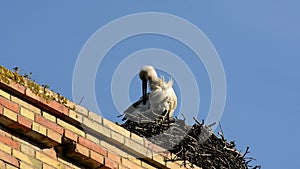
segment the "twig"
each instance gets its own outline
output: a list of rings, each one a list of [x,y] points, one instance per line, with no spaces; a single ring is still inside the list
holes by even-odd
[[[80,105],[81,105],[82,100],[83,102],[84,97],[83,95],[79,103],[77,104]]]
[[[208,125],[206,125],[210,128],[216,124],[216,122],[212,122],[214,123]]]
[[[246,149],[246,150],[243,156],[241,157],[244,158],[245,158],[245,157],[249,152],[250,154],[249,147],[248,145]]]
[[[193,118],[198,125],[202,126],[203,124],[204,123],[200,123],[194,116]]]

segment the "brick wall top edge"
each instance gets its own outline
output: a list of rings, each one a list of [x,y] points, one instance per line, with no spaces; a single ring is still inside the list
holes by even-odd
[[[80,124],[84,124],[87,128],[91,128],[100,127],[102,132],[107,130],[107,133],[101,133],[105,135],[108,139],[111,139],[113,143],[119,144],[121,146],[126,147],[130,150],[134,150],[137,146],[145,152],[140,153],[144,154],[146,158],[149,155],[148,148],[155,147],[154,149],[164,150],[161,147],[161,149],[154,146],[149,146],[151,143],[144,139],[130,132],[118,125],[104,118],[82,106],[76,104],[66,98],[55,92],[48,89],[48,87],[44,85],[40,85],[32,81],[26,77],[0,66],[0,89],[27,102],[37,107],[41,107],[45,108],[50,111],[43,114],[47,116],[52,116],[47,114],[48,113],[52,114],[55,117],[65,117]],[[79,134],[79,139],[83,136]],[[143,149],[142,147],[147,147],[147,149]],[[74,139],[76,140],[76,136]]]

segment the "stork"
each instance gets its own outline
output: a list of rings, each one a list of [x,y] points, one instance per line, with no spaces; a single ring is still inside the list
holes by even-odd
[[[124,112],[125,117],[122,120],[130,119],[132,121],[136,120],[141,121],[152,121],[160,117],[164,119],[166,117],[169,119],[173,115],[177,105],[177,97],[172,87],[173,83],[172,79],[165,83],[164,77],[159,78],[155,70],[152,66],[146,66],[142,67],[139,73],[139,76],[142,82],[142,97],[138,101],[134,103],[127,109]],[[147,93],[147,86],[148,82],[150,86],[150,91],[151,92]]]

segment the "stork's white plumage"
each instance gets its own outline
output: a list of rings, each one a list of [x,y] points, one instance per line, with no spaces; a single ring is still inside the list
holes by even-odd
[[[128,118],[132,120],[145,121],[157,119],[159,117],[163,117],[163,118],[167,116],[171,117],[173,115],[177,105],[177,97],[172,87],[173,83],[172,79],[171,81],[165,82],[164,78],[158,78],[157,74],[155,70],[152,66],[145,66],[141,68],[139,75],[142,82],[142,91],[143,95],[138,101],[133,104],[124,112],[125,116],[123,120]],[[149,82],[151,92],[147,93],[147,84]]]

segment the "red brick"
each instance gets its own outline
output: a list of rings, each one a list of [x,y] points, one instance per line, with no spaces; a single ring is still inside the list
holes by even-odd
[[[63,128],[55,123],[37,114],[35,114],[35,121],[38,122],[38,123],[43,125],[59,133],[59,134],[63,134]]]
[[[25,94],[25,87],[19,84],[14,82],[15,81],[10,80],[10,82],[8,86],[13,89],[17,91],[22,94]]]
[[[111,168],[112,169],[118,169],[118,164],[111,160],[107,158],[106,157],[104,161],[105,163],[105,167]]]
[[[54,159],[56,159],[57,158],[56,153],[54,149],[55,148],[51,148],[47,149],[43,149],[42,151],[49,156]]]
[[[14,130],[20,132],[26,132],[30,130],[31,128],[31,126],[32,122],[28,122],[25,117],[21,118],[21,119],[17,117],[17,118],[19,122],[17,123],[11,124],[9,127]]]
[[[40,101],[44,104],[45,104],[55,110],[63,114],[68,116],[68,108],[64,106],[64,105],[53,100],[46,102],[48,101],[42,100]]]
[[[39,102],[40,101],[40,97],[34,93],[28,88],[26,88],[25,92],[26,96],[30,97],[32,99],[36,101],[34,102]]]
[[[20,150],[20,144],[17,142],[13,140],[12,139],[7,137],[3,135],[0,135],[0,142],[1,142],[15,149]]]
[[[57,132],[50,129],[47,129],[47,136],[51,139],[58,143],[61,143],[62,137],[62,135],[58,133]]]
[[[121,159],[120,156],[116,154],[109,151],[107,153],[107,157],[112,160],[118,163],[121,163]]]
[[[17,123],[13,124],[10,126],[9,127],[16,131],[21,132],[26,132],[30,130],[30,129],[24,126],[19,124],[20,123]]]
[[[0,154],[1,160],[2,160],[17,167],[19,167],[19,163],[17,159],[12,156],[1,151],[0,150]]]
[[[69,100],[67,100],[67,103],[65,105],[70,108],[73,109],[75,109],[75,103],[74,103]]]
[[[1,105],[15,112],[15,113],[19,113],[20,107],[19,105],[13,102],[10,102],[12,101],[6,99],[2,97],[0,97],[0,105]]]
[[[19,84],[12,81],[11,81],[9,86],[20,93],[25,94],[25,87],[24,86]]]
[[[33,122],[29,119],[23,116],[19,115],[18,116],[18,123],[28,128],[29,129],[31,129],[32,123]]]
[[[160,153],[168,151],[167,150],[155,144],[154,144],[151,142],[145,139],[145,141],[144,146],[149,149],[155,152]]]
[[[104,164],[104,156],[91,150],[90,153],[90,158],[102,164]]]
[[[82,137],[79,137],[78,142],[82,145],[88,148],[101,154],[105,156],[106,156],[106,150],[101,147],[93,142]]]
[[[77,142],[78,136],[78,135],[67,129],[64,129],[65,133],[64,131],[64,135],[65,137],[74,141]]]
[[[75,152],[81,153],[80,154],[85,156],[88,157],[89,157],[89,151],[90,153],[89,149],[79,144],[76,144],[76,147]]]

